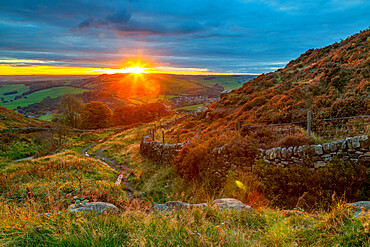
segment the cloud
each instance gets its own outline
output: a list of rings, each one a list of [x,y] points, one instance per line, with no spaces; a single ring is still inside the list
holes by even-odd
[[[310,48],[319,48],[330,44],[369,27],[370,19],[370,1],[359,0],[353,1],[335,0],[323,1],[319,0],[301,1],[275,0],[194,0],[181,1],[165,0],[121,0],[99,1],[75,0],[15,0],[13,1],[0,1],[0,57],[24,60],[54,61],[59,64],[75,66],[118,67],[126,60],[139,55],[156,61],[158,66],[207,69],[222,72],[267,72],[284,64],[276,63],[293,59]]]

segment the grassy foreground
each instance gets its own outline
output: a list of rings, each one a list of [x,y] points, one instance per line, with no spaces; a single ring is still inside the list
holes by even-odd
[[[188,188],[188,192],[171,166],[153,163],[139,155],[139,144],[142,136],[147,133],[151,125],[144,125],[116,133],[72,136],[59,153],[34,159],[15,162],[8,158],[0,162],[0,246],[370,246],[370,213],[357,218],[352,217],[355,210],[338,201],[327,211],[306,212],[301,209],[286,211],[264,206],[254,206],[257,212],[237,211],[220,211],[211,206],[201,209],[184,210],[169,212],[155,212],[151,210],[151,202],[163,202],[171,200],[182,200],[195,203],[210,201],[212,198],[202,197],[202,187]],[[90,201],[100,201],[112,203],[120,209],[120,213],[104,215],[88,214],[70,214],[67,209],[74,195]],[[125,183],[118,185],[113,184],[119,173],[93,158],[95,155],[104,156],[119,164],[124,164],[128,166],[127,180],[145,194],[140,196],[146,201],[133,201],[128,198]],[[232,177],[224,197],[234,197],[240,199],[237,195],[239,190],[233,182],[240,177]],[[95,144],[89,151],[91,158],[80,154],[81,150],[93,143]]]
[[[161,213],[152,212],[136,204],[129,205],[118,215],[71,214],[64,212],[46,216],[41,216],[34,212],[23,211],[11,204],[2,202],[0,214],[2,220],[0,224],[0,243],[4,246],[369,246],[369,215],[354,219],[350,218],[353,210],[338,204],[331,212],[312,215],[298,211],[289,213],[268,209],[263,209],[253,213],[234,211],[225,211],[221,212],[211,207],[199,209]]]

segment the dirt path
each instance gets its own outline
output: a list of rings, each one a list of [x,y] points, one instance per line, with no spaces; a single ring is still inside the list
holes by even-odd
[[[107,166],[111,169],[115,171],[119,172],[119,176],[117,178],[115,182],[115,184],[119,185],[122,181],[123,180],[128,193],[128,197],[131,199],[130,197],[134,198],[133,192],[134,193],[141,194],[138,190],[127,181],[128,177],[130,174],[129,167],[125,164],[116,164],[118,163],[106,157],[102,157],[101,154],[102,149],[97,152],[93,154],[89,154],[89,152],[93,147],[97,145],[98,144],[92,144],[86,148],[81,151],[81,154],[96,160],[103,164]]]

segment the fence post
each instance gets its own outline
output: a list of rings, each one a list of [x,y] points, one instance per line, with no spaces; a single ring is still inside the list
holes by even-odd
[[[179,129],[177,129],[177,143],[180,143],[180,140]]]
[[[162,143],[164,144],[165,143],[164,130],[162,130]]]
[[[238,119],[237,124],[237,126],[238,134],[241,135],[241,123],[240,119]]]
[[[311,130],[312,114],[310,110],[307,112],[307,130],[308,136],[311,136]]]
[[[197,136],[197,143],[201,142],[200,141],[201,130],[201,126],[199,126],[199,128]]]

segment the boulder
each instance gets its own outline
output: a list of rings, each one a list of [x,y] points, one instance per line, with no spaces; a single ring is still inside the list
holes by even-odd
[[[202,208],[207,206],[209,204],[205,203],[195,204],[191,204],[179,201],[170,201],[163,204],[159,204],[155,203],[153,205],[152,210],[159,211],[168,211],[185,209],[196,208]]]
[[[370,201],[357,201],[359,202],[348,203],[347,205],[351,206],[357,209],[358,210],[354,213],[353,218],[358,218],[356,217],[364,216],[370,209]]]
[[[68,208],[69,212],[74,213],[81,212],[85,212],[100,213],[98,214],[105,213],[118,213],[119,211],[119,209],[114,205],[110,203],[100,202],[90,202],[92,203],[80,204],[74,204],[72,205]]]
[[[214,200],[212,204],[217,208],[223,210],[231,209],[236,210],[243,210],[254,211],[254,210],[251,206],[247,205],[236,199],[230,198],[225,198],[223,199],[218,199]]]

